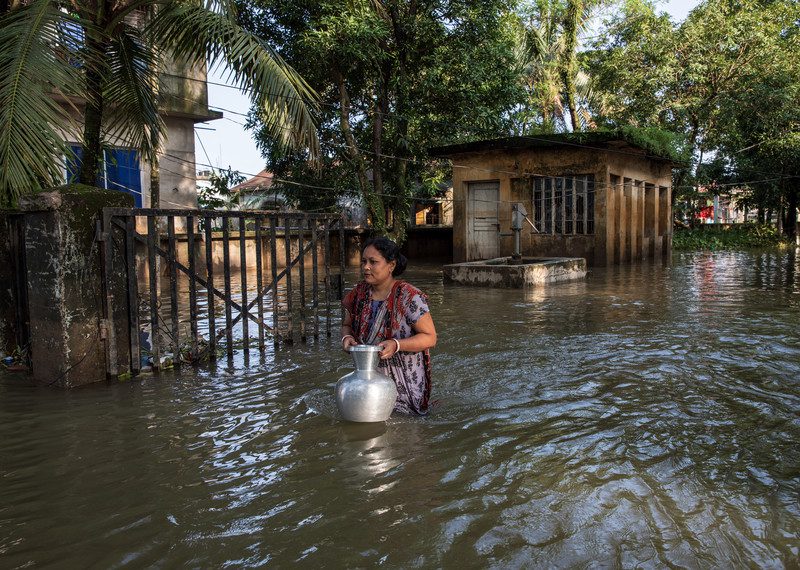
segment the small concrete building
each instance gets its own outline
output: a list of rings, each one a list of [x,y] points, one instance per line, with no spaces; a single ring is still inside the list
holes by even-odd
[[[520,236],[520,254],[531,257],[584,257],[590,265],[599,266],[623,263],[645,258],[662,258],[670,253],[672,232],[671,187],[673,159],[655,155],[615,134],[604,132],[591,132],[504,138],[433,148],[430,155],[451,159],[453,167],[454,206],[453,219],[453,261],[457,263],[511,255],[514,249],[514,234],[511,227],[513,204],[521,204],[528,217]]]

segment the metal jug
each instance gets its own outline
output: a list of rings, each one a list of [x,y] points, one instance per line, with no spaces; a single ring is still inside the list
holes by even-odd
[[[384,374],[378,371],[378,362],[381,349],[377,346],[365,345],[357,345],[350,348],[350,352],[353,358],[356,370],[340,378],[337,382],[335,392],[337,406],[342,417],[346,420],[354,422],[381,422],[387,420],[392,412],[398,395],[394,381]]]

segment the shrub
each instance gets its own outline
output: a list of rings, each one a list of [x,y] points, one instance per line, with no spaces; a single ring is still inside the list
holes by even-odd
[[[757,248],[787,245],[789,241],[772,225],[747,223],[734,225],[714,226],[706,225],[691,229],[676,229],[673,235],[673,250],[679,251]]]

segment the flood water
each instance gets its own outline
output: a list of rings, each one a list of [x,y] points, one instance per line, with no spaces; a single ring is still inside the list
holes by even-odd
[[[426,419],[393,416],[385,426],[353,425],[336,421],[331,396],[336,379],[351,370],[349,357],[339,350],[338,336],[279,349],[202,369],[186,368],[130,382],[63,392],[35,386],[23,375],[0,375],[0,567],[134,568],[298,566],[341,567],[581,568],[586,567],[797,568],[800,545],[800,261],[794,252],[676,254],[672,266],[650,265],[594,270],[585,282],[521,291],[444,286],[437,266],[412,269],[406,277],[428,293],[440,340],[433,352],[435,409]]]

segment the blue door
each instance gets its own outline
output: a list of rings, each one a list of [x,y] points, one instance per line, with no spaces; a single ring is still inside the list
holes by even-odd
[[[134,197],[136,207],[142,207],[141,177],[138,154],[135,150],[129,149],[115,149],[105,150],[105,158],[106,188],[116,190],[121,190],[131,193]]]
[[[127,192],[134,196],[135,207],[142,207],[141,177],[138,153],[132,149],[113,148],[104,150],[104,156],[103,167],[98,174],[96,185],[102,188]],[[78,146],[71,146],[75,158],[67,158],[66,165],[67,182],[75,182],[78,178],[82,162],[82,148]]]

